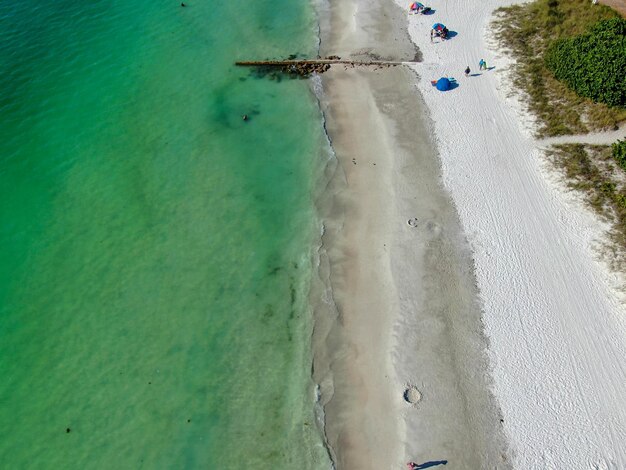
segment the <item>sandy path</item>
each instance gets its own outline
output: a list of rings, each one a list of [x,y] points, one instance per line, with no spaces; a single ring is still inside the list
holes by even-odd
[[[609,6],[619,12],[622,16],[622,17],[626,17],[626,0],[600,0],[599,4],[600,3]]]
[[[410,33],[423,52],[425,63],[417,68],[423,79],[418,84],[434,117],[445,185],[451,191],[474,254],[477,278],[483,304],[485,328],[490,341],[490,356],[494,369],[495,391],[503,412],[505,429],[514,453],[515,468],[585,468],[626,469],[626,314],[614,288],[620,281],[599,262],[593,248],[602,236],[602,226],[589,212],[549,180],[537,145],[522,128],[515,98],[507,98],[506,76],[501,70],[506,61],[488,48],[485,38],[491,11],[509,1],[432,1],[436,14],[430,17],[410,16]],[[429,29],[434,21],[440,21],[459,34],[448,42],[429,44]],[[430,86],[429,80],[447,75],[457,77],[460,87],[442,94]],[[474,71],[481,56],[496,69],[474,77],[464,77],[462,72],[468,63]]]
[[[538,144],[542,146],[547,146],[556,144],[575,143],[583,143],[597,145],[609,145],[615,142],[619,139],[622,140],[626,139],[626,125],[622,125],[619,129],[613,131],[599,132],[585,134],[561,136],[546,138],[538,140]]]

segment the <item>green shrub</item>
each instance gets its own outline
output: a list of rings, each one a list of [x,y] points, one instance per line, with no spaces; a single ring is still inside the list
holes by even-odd
[[[589,32],[575,37],[556,40],[548,47],[545,57],[545,63],[557,79],[565,83],[578,94],[598,102],[605,103],[611,106],[626,106],[626,19],[617,18],[598,22]]]
[[[626,140],[623,141],[619,140],[612,144],[612,153],[614,158],[623,169],[626,170]]]

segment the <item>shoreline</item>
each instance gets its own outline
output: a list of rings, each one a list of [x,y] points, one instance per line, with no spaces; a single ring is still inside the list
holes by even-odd
[[[319,387],[325,421],[322,427],[330,453],[337,468],[397,468],[407,461],[453,461],[456,468],[474,469],[486,465],[507,468],[506,445],[501,431],[499,410],[490,392],[489,370],[470,250],[462,233],[456,211],[441,182],[440,165],[430,131],[428,112],[413,86],[416,78],[408,69],[371,71],[334,67],[321,77],[324,91],[320,101],[330,142],[337,159],[328,167],[327,197],[321,202],[324,225],[318,274],[330,297],[315,305],[313,380]],[[406,12],[391,2],[371,3],[358,0],[332,3],[320,19],[321,55],[335,54],[348,57],[382,57],[405,61],[422,57],[406,32]],[[411,384],[420,390],[421,400],[414,406],[403,401],[404,389]],[[413,228],[406,223],[413,217],[420,222]]]

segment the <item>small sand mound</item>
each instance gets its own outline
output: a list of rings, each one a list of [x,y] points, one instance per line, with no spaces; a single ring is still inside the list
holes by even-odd
[[[416,404],[421,400],[422,396],[419,390],[414,386],[410,386],[405,389],[403,397],[406,402],[412,404]]]

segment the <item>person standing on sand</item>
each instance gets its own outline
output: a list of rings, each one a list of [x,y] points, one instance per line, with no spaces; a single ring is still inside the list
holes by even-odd
[[[469,75],[471,72],[470,68],[468,65],[464,72],[466,77],[469,76]]]

